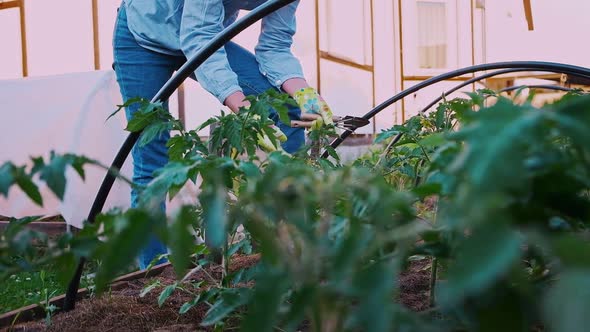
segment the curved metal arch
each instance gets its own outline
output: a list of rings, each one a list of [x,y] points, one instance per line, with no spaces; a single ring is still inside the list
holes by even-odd
[[[453,93],[470,84],[475,83],[488,78],[508,73],[527,71],[527,69],[517,68],[507,69],[501,70],[475,77],[462,83],[451,89],[447,91],[442,95],[438,97],[420,111],[419,114],[423,114],[447,96]],[[582,75],[576,75],[578,76],[590,79],[590,76]]]
[[[434,84],[460,76],[483,71],[505,69],[533,70],[561,73],[578,76],[590,76],[590,68],[560,63],[535,61],[515,61],[511,62],[503,62],[475,65],[459,69],[433,77],[417,84],[395,95],[374,108],[362,117],[367,121],[391,105],[409,95]],[[354,132],[352,131],[346,131],[337,138],[330,143],[331,148],[336,148],[348,137]],[[330,155],[325,150],[321,157],[326,158]],[[394,141],[398,141],[402,137],[399,135],[394,138]]]
[[[484,74],[484,75],[477,76],[459,84],[436,98],[429,104],[419,111],[419,114],[423,114],[427,112],[431,108],[441,101],[447,96],[469,85],[483,80],[489,78],[509,73],[524,71],[527,69],[515,68],[509,68],[511,69],[506,69]]]
[[[152,99],[152,102],[166,101],[191,74],[214,53],[242,31],[269,14],[297,0],[269,0],[223,30],[223,31],[210,41],[196,54],[187,61],[168,81]],[[115,181],[117,172],[123,165],[128,155],[140,136],[141,132],[130,133],[124,142],[117,154],[99,189],[88,216],[87,222],[93,223],[97,215],[101,213],[109,193]],[[82,257],[78,264],[76,272],[69,284],[66,293],[63,310],[69,311],[75,308],[76,298],[85,261]]]

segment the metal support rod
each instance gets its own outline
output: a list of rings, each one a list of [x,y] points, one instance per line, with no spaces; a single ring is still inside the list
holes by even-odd
[[[201,50],[187,61],[168,81],[153,98],[151,102],[167,101],[176,89],[204,62],[219,49],[241,32],[253,24],[269,14],[295,1],[296,0],[269,0],[239,20],[235,22],[226,28],[214,38],[207,43]],[[131,150],[137,141],[141,133],[135,132],[129,134],[116,156],[100,187],[87,219],[87,223],[93,223],[97,215],[101,213],[109,193],[116,178],[115,174],[120,170]],[[76,272],[69,284],[64,302],[64,311],[69,311],[75,308],[76,296],[85,262],[85,258],[81,258],[78,265]]]

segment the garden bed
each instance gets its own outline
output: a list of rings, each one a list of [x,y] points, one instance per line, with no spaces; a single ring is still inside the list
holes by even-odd
[[[179,314],[179,310],[182,305],[192,299],[189,294],[182,292],[174,292],[164,303],[162,307],[158,307],[158,299],[161,289],[177,281],[173,269],[170,265],[162,265],[160,273],[156,276],[146,278],[136,274],[137,279],[132,279],[125,281],[119,280],[109,292],[98,298],[86,299],[78,303],[76,309],[71,312],[58,314],[51,318],[51,325],[47,327],[44,321],[30,322],[14,326],[10,331],[157,331],[209,331],[199,325],[209,308],[204,304],[197,305],[184,314]],[[399,301],[408,308],[415,311],[422,311],[429,308],[429,289],[430,271],[428,267],[431,262],[427,259],[411,263],[408,270],[401,274],[399,281],[400,296]],[[221,278],[221,266],[214,266],[195,273],[190,277],[189,282],[207,281],[212,277],[216,279]],[[230,272],[254,266],[260,260],[258,255],[233,258],[230,268]],[[162,285],[148,293],[143,297],[139,296],[142,289],[158,280]]]
[[[35,231],[39,231],[45,233],[50,236],[58,236],[64,234],[67,230],[67,225],[63,216],[59,215],[53,215],[41,218],[37,221],[31,222],[27,224],[27,227]],[[0,215],[0,234],[9,226],[11,217]]]

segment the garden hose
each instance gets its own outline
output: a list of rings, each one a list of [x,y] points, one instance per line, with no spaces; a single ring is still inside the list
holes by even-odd
[[[371,119],[382,111],[396,102],[422,89],[437,83],[464,75],[483,71],[503,69],[519,69],[517,71],[529,71],[529,70],[559,73],[583,77],[590,77],[590,68],[583,67],[559,63],[535,61],[514,61],[512,62],[503,62],[475,65],[459,69],[430,78],[415,85],[395,95],[374,108],[362,117],[367,120]],[[335,149],[348,137],[354,132],[352,131],[345,131],[337,138],[330,143],[330,146]],[[322,158],[327,158],[329,155],[327,151],[323,151]],[[400,133],[393,140],[395,142],[402,138]]]
[[[477,76],[464,82],[445,92],[440,96],[435,99],[429,104],[421,110],[420,109],[419,114],[423,114],[446,97],[447,96],[459,90],[464,87],[469,85],[480,81],[484,79],[501,75],[508,73],[528,71],[528,69],[518,68],[509,68],[511,69],[506,69],[484,74],[485,75]],[[577,76],[590,79],[590,76],[584,75],[577,75]]]

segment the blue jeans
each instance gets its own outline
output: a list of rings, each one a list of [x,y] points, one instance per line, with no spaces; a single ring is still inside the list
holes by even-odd
[[[120,7],[114,33],[113,45],[114,51],[114,67],[122,96],[126,100],[136,97],[140,97],[150,100],[186,60],[184,57],[174,56],[155,52],[141,47],[135,40],[128,28],[124,6]],[[264,92],[273,87],[265,77],[260,73],[258,64],[253,53],[230,41],[225,47],[229,63],[233,71],[237,74],[240,85],[246,95],[257,95]],[[170,133],[165,133],[148,144],[141,147],[137,145],[132,149],[133,165],[133,182],[142,185],[147,185],[153,178],[153,172],[164,166],[168,161],[167,149],[165,145],[170,137]],[[288,139],[282,146],[284,150],[291,153],[296,151],[304,144],[304,131],[300,128],[292,128],[278,120],[277,112],[272,112],[272,118],[280,129],[285,133]],[[145,269],[154,258],[167,252],[166,246],[153,235],[146,246],[142,249],[138,258],[140,268]],[[126,114],[128,121],[138,109],[139,105],[135,104],[126,109]],[[289,114],[292,119],[298,119],[301,111],[297,108],[289,106]],[[135,189],[131,192],[131,206],[135,207],[138,203],[138,193]],[[165,210],[165,203],[162,201],[162,209]]]

